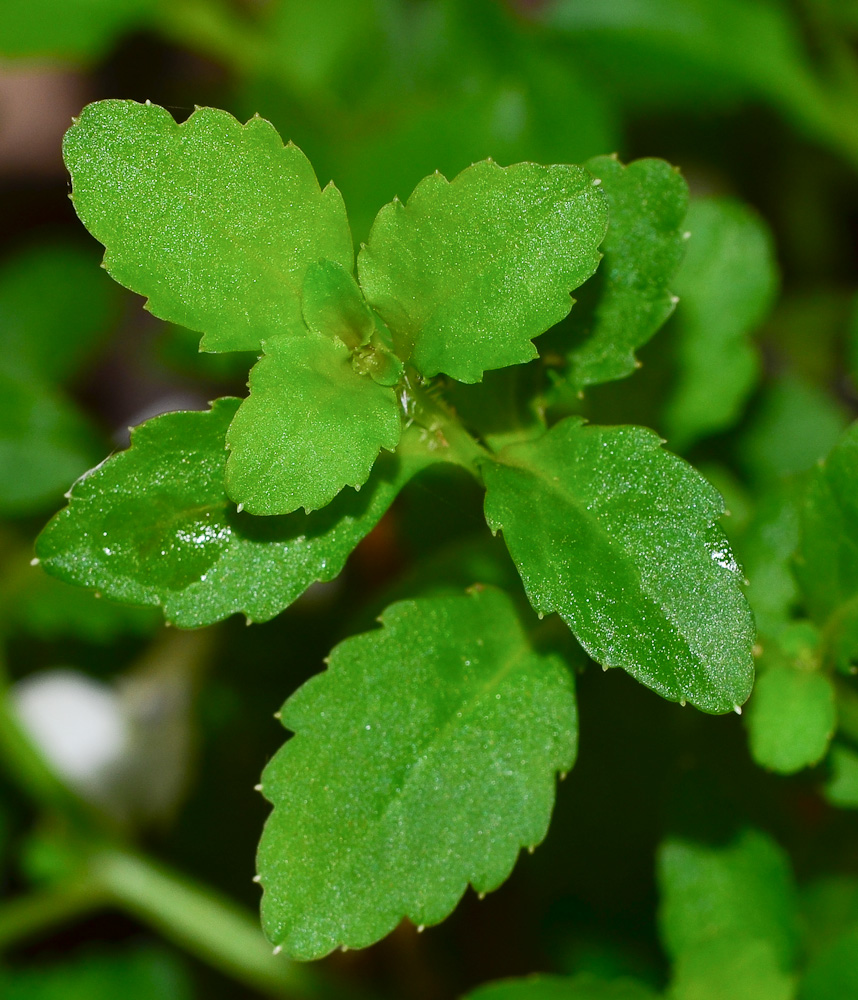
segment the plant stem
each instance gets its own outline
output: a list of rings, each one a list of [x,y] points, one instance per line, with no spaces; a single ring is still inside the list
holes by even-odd
[[[104,905],[107,897],[86,877],[73,879],[50,888],[29,893],[0,905],[0,952],[4,951],[25,939],[50,930],[55,926],[98,909]]]
[[[435,448],[444,449],[444,459],[452,463],[459,465],[466,469],[479,480],[479,466],[487,460],[494,461],[493,455],[466,430],[456,416],[443,401],[433,396],[418,384],[418,379],[415,377],[407,381],[407,395],[413,406],[414,421],[429,432],[433,437]]]
[[[282,956],[275,956],[256,924],[244,910],[211,890],[130,851],[112,848],[94,854],[87,868],[93,884],[103,896],[159,932],[166,938],[223,972],[273,997],[308,998],[327,995],[324,986],[311,969]]]

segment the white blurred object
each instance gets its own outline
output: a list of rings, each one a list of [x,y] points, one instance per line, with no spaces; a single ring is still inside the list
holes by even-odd
[[[100,802],[110,801],[112,789],[121,772],[131,736],[131,725],[119,694],[110,687],[71,669],[56,669],[37,673],[18,682],[11,691],[12,703],[22,726],[55,771],[86,798]]]

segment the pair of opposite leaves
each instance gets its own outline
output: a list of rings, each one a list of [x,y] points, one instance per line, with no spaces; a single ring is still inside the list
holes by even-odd
[[[523,363],[538,356],[532,340],[565,317],[573,304],[569,294],[596,271],[608,220],[607,203],[592,175],[579,166],[520,163],[504,169],[490,161],[476,163],[449,182],[438,173],[422,180],[405,206],[397,200],[382,208],[356,262],[360,285],[355,281],[352,239],[341,194],[332,184],[321,190],[310,163],[296,146],[283,144],[274,128],[258,116],[243,126],[226,112],[199,108],[182,126],[157,106],[110,100],[88,106],[66,135],[64,153],[73,181],[73,202],[84,224],[106,247],[105,266],[115,279],[147,297],[152,313],[204,333],[201,348],[210,351],[265,350],[250,377],[250,397],[242,404],[228,432],[227,489],[232,498],[250,513],[271,515],[325,507],[346,484],[359,488],[367,479],[380,450],[397,448],[402,415],[397,390],[407,362],[421,378],[444,373],[465,384],[480,381],[484,371]]]

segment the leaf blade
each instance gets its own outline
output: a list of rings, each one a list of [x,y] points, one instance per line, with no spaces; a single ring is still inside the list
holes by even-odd
[[[367,242],[358,256],[358,273],[368,300],[390,327],[401,358],[410,357],[424,378],[443,372],[466,384],[480,381],[483,371],[523,363],[537,356],[531,340],[565,317],[573,304],[568,294],[594,273],[600,259],[597,248],[605,232],[607,217],[603,198],[583,169],[566,165],[547,167],[524,163],[502,168],[488,160],[465,169],[451,182],[439,174],[428,176],[417,186],[405,205],[395,200],[379,212]]]
[[[283,335],[265,342],[265,354],[250,374],[250,396],[240,405],[225,438],[230,452],[226,473],[227,493],[250,513],[261,515],[288,514],[303,506],[308,512],[327,506],[345,485],[360,488],[367,480],[380,449],[395,450],[401,431],[400,408],[394,391],[353,370],[350,350],[339,340],[322,335],[309,334],[299,337]]]
[[[319,258],[334,260],[351,272],[353,261],[351,237],[341,196],[332,184],[321,190],[309,162],[295,145],[284,145],[272,125],[257,116],[243,126],[227,112],[209,108],[198,109],[179,125],[165,109],[128,101],[110,100],[88,105],[66,135],[63,150],[73,181],[72,199],[81,221],[106,248],[105,267],[118,282],[145,296],[154,315],[204,333],[202,349],[212,351],[257,350],[265,336],[303,327],[299,292],[307,266]]]
[[[410,477],[434,460],[410,436],[396,457],[381,459],[362,494],[345,495],[312,516],[299,513],[278,518],[259,518],[237,513],[222,485],[227,454],[224,445],[226,431],[240,400],[220,399],[206,412],[173,413],[154,418],[133,431],[131,448],[108,459],[73,487],[69,506],[57,514],[37,539],[36,551],[46,571],[68,582],[95,589],[111,599],[133,604],[162,606],[166,620],[182,627],[199,627],[241,612],[254,621],[268,621],[294,601],[314,582],[331,580],[338,575],[352,549],[373,528]]]
[[[567,418],[536,441],[506,448],[498,463],[484,464],[486,520],[493,531],[501,530],[534,609],[541,613],[559,612],[590,655],[604,666],[620,666],[664,697],[675,701],[687,700],[706,711],[725,712],[742,703],[749,696],[753,673],[751,653],[753,626],[750,611],[739,589],[741,576],[724,537],[714,524],[724,508],[718,493],[684,461],[660,449],[660,439],[648,429],[584,427],[579,418]]]
[[[533,651],[507,596],[491,587],[464,595],[400,602],[382,615],[382,629],[346,640],[331,653],[328,670],[309,681],[285,704],[282,723],[297,733],[268,765],[262,781],[264,794],[276,803],[261,840],[258,865],[264,889],[263,922],[268,938],[299,958],[319,957],[338,945],[361,948],[388,934],[404,915],[421,925],[441,921],[456,904],[470,881],[479,892],[494,889],[508,876],[520,847],[538,842],[545,834],[553,801],[555,772],[574,763],[577,723],[571,676],[558,657]]]
[[[609,207],[609,227],[602,247],[605,288],[592,315],[571,315],[572,328],[586,334],[586,339],[568,353],[570,383],[577,389],[626,377],[637,367],[634,351],[645,344],[672,314],[677,300],[668,288],[685,252],[684,225],[688,202],[688,187],[679,172],[661,159],[638,159],[624,167],[615,156],[600,156],[587,161],[583,166],[600,181]]]

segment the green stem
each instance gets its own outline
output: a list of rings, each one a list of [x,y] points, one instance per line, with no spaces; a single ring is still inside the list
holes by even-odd
[[[56,926],[100,908],[104,905],[106,898],[88,878],[76,878],[65,883],[24,895],[0,905],[0,952],[7,950],[21,941],[49,931]]]
[[[493,461],[495,457],[466,430],[456,416],[443,401],[433,396],[418,384],[417,377],[407,380],[407,394],[413,406],[414,421],[431,435],[432,446],[443,452],[445,460],[463,467],[480,480],[479,466],[487,460]]]

